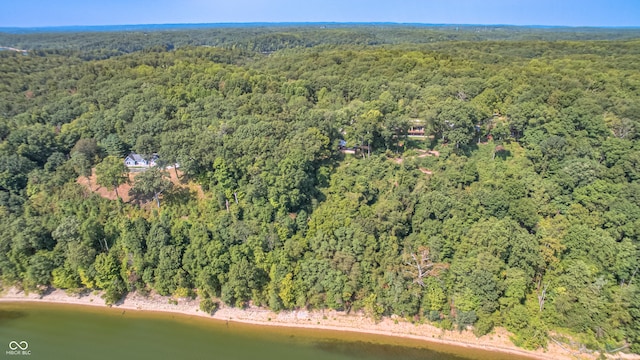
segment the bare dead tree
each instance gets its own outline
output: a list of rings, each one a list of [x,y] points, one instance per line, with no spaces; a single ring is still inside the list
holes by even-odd
[[[441,271],[449,267],[447,263],[434,263],[431,258],[429,248],[425,246],[420,246],[416,252],[406,252],[403,256],[404,263],[407,267],[406,271],[414,278],[414,282],[419,284],[420,286],[424,287],[424,279],[433,276],[438,276]]]
[[[543,285],[542,280],[542,276],[540,276],[539,275],[537,284],[537,288],[538,296],[537,294],[539,305],[539,311],[542,312],[546,298],[546,292],[548,288],[548,283]]]
[[[109,249],[108,244],[106,238],[102,238],[102,242],[99,237],[99,239],[98,240],[100,245],[106,253],[107,251],[108,253]],[[103,244],[103,240],[104,242],[104,247]]]

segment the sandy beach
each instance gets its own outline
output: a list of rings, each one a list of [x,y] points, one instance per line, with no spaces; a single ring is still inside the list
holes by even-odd
[[[304,310],[275,312],[263,308],[253,307],[242,309],[223,306],[212,315],[206,314],[199,310],[199,301],[191,299],[174,299],[157,295],[143,296],[136,293],[130,293],[121,301],[111,307],[120,309],[176,313],[257,325],[292,327],[338,331],[348,331],[408,338],[456,346],[508,353],[538,359],[596,359],[595,355],[573,353],[552,342],[549,343],[548,348],[529,351],[518,348],[508,339],[510,335],[506,330],[499,328],[492,333],[478,338],[470,331],[446,331],[427,324],[413,324],[401,318],[384,318],[377,323],[359,314],[348,314],[336,311],[308,311]],[[35,293],[26,294],[12,287],[0,294],[0,302],[39,302],[106,307],[104,301],[97,292],[80,295],[71,295],[61,290],[54,290],[42,295]],[[640,359],[640,356],[616,354],[615,359]]]

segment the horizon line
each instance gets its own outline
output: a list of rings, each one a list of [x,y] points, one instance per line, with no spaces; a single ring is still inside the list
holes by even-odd
[[[0,31],[9,30],[45,30],[87,28],[128,27],[140,28],[149,27],[169,27],[173,26],[180,27],[226,27],[230,28],[237,27],[276,27],[281,26],[285,27],[323,25],[352,25],[357,26],[376,25],[416,27],[436,27],[451,26],[472,27],[476,26],[493,27],[515,27],[519,28],[560,29],[640,29],[640,25],[631,26],[627,25],[615,26],[617,25],[539,25],[533,24],[521,25],[509,24],[505,23],[501,24],[447,23],[394,22],[385,21],[357,22],[316,21],[312,22],[284,21],[280,22],[258,21],[253,22],[223,22],[201,23],[149,23],[121,24],[77,25],[56,25],[34,26],[0,26]]]

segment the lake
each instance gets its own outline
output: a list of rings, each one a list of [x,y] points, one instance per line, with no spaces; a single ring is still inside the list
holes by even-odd
[[[428,343],[423,341],[359,333],[250,325],[175,314],[51,304],[17,303],[0,303],[0,358],[32,360],[41,359],[53,360],[64,359],[146,359],[155,360],[172,359],[261,360],[276,359],[280,360],[295,359],[313,360],[317,359],[346,360],[394,360],[411,359],[450,360],[527,359],[518,356],[445,345]]]

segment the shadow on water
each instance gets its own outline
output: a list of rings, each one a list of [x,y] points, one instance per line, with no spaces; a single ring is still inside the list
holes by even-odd
[[[3,324],[9,321],[16,320],[24,317],[27,316],[27,313],[22,311],[6,310],[0,310],[0,324]]]
[[[463,360],[468,359],[450,354],[446,354],[422,348],[415,348],[393,345],[377,344],[363,341],[351,342],[347,342],[336,340],[334,341],[323,341],[315,342],[314,346],[319,349],[337,355],[343,355],[353,358],[374,359],[415,360]]]

